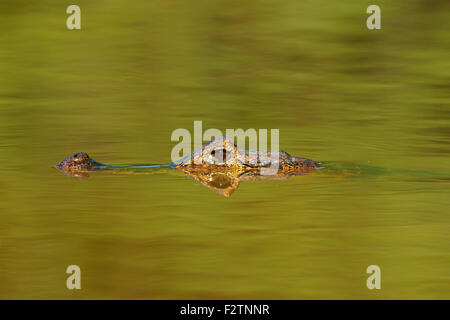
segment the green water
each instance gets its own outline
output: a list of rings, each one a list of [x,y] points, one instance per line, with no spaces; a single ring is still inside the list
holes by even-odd
[[[244,1],[76,1],[82,12],[82,30],[68,31],[65,25],[68,2],[16,0],[0,2],[0,298],[136,298],[141,299],[186,298],[357,299],[450,298],[450,199],[449,195],[450,115],[449,1],[283,1],[258,0]],[[280,130],[280,147],[290,153],[328,163],[327,169],[285,181],[244,182],[230,198],[222,197],[180,173],[168,169],[130,174],[97,173],[84,180],[69,178],[51,167],[70,153],[84,151],[100,162],[115,164],[132,163],[168,163],[175,143],[169,139],[174,128],[185,128],[193,132],[193,120],[203,120],[203,128],[276,128]],[[66,267],[73,264],[81,266],[82,290],[66,289]],[[382,30],[366,29],[367,5],[381,5]],[[366,289],[366,267],[375,264],[381,267],[381,290]]]

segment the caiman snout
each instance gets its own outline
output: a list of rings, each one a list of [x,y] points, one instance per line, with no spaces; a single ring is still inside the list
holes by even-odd
[[[90,158],[88,154],[84,152],[80,152],[72,154],[57,164],[56,163],[55,168],[60,170],[67,171],[90,171],[94,167],[98,166],[102,166],[103,164],[97,162]]]

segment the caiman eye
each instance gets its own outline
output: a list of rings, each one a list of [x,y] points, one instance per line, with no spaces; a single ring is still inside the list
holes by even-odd
[[[73,159],[75,161],[81,161],[83,158],[83,154],[81,153],[76,153],[78,154],[74,154]]]
[[[216,149],[218,150],[214,150],[211,152],[211,155],[215,158],[220,161],[221,160],[222,162],[226,162],[227,158],[227,150],[225,149],[219,150],[221,149]],[[222,159],[217,159],[216,156],[216,151],[217,151],[217,156],[220,156],[220,151],[222,154]]]

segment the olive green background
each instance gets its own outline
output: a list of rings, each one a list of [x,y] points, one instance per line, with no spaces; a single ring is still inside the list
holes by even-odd
[[[1,1],[0,7],[0,298],[114,299],[219,298],[272,299],[412,299],[450,298],[450,231],[449,198],[450,112],[449,1],[299,1],[295,0],[203,1],[86,0],[66,1]],[[178,127],[193,130],[193,120],[203,120],[203,128],[279,128],[281,149],[326,163],[328,169],[283,181],[246,182],[229,198],[222,197],[173,170],[150,171],[132,175],[95,173],[83,180],[69,178],[51,167],[72,152],[85,151],[98,161],[113,164],[170,162],[171,132]],[[83,290],[66,290],[66,266],[73,264],[81,266]],[[66,7],[72,3],[81,6],[81,30],[68,31],[66,27]],[[371,4],[380,5],[382,30],[366,29],[366,7]],[[366,289],[366,267],[373,264],[381,266],[381,290]]]

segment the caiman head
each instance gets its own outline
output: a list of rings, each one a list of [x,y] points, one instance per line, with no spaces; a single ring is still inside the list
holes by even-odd
[[[91,171],[99,167],[105,166],[104,164],[97,162],[90,158],[88,154],[84,152],[75,153],[70,155],[66,158],[54,166],[57,169],[67,174],[78,172],[86,172]]]
[[[270,175],[285,174],[294,175],[310,173],[319,168],[321,168],[321,164],[312,160],[305,158],[292,156],[286,152],[281,150],[277,152],[240,150],[234,143],[233,139],[226,136],[221,136],[207,143],[189,155],[171,164],[182,172],[186,170],[191,173],[195,171],[211,170],[207,167],[216,168],[228,168],[239,172],[253,170],[260,170],[262,175]]]

